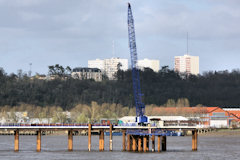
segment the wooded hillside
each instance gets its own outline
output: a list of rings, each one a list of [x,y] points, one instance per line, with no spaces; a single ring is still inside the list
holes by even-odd
[[[61,106],[64,110],[72,108],[78,104],[85,104],[89,105],[93,100],[99,104],[107,103],[112,104],[120,104],[124,106],[134,107],[132,87],[131,70],[125,71],[119,71],[116,75],[117,80],[111,81],[106,79],[101,82],[96,82],[92,80],[80,80],[69,78],[66,79],[58,78],[48,81],[44,80],[40,80],[36,78],[32,79],[26,75],[17,75],[13,74],[9,75],[5,73],[3,69],[0,69],[0,106],[8,105],[12,106],[16,106],[24,103],[39,106]],[[235,107],[240,107],[240,71],[236,70],[231,72],[226,71],[216,72],[208,72],[198,76],[192,76],[180,75],[167,67],[163,67],[157,74],[150,69],[146,69],[140,73],[142,92],[144,95],[143,99],[145,104],[154,104],[160,106],[166,104],[170,106],[176,106],[176,103],[182,103],[186,106],[195,106],[199,104],[206,106]],[[181,99],[182,97],[182,102],[177,102]]]

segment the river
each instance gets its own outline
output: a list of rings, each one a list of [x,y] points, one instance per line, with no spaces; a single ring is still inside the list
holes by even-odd
[[[220,136],[216,137],[212,136],[199,136],[198,141],[198,151],[191,151],[191,136],[181,137],[167,137],[167,151],[159,153],[155,152],[144,153],[122,152],[122,136],[113,136],[113,151],[109,153],[109,142],[108,144],[109,137],[105,135],[105,152],[98,152],[98,136],[92,136],[92,151],[90,152],[87,151],[87,136],[74,136],[73,141],[73,151],[71,152],[67,151],[67,142],[68,144],[67,136],[56,136],[50,135],[46,136],[42,136],[42,152],[36,152],[36,136],[20,136],[20,145],[19,143],[20,151],[18,152],[14,152],[14,135],[11,136],[0,136],[0,159],[9,160],[22,160],[20,159],[29,160],[36,159],[45,160],[49,159],[64,160],[70,159],[99,160],[130,160],[128,159],[136,160],[134,159],[143,160],[152,160],[156,159],[167,160],[212,160],[240,160],[240,136]],[[157,149],[157,143],[156,146]],[[150,147],[151,150],[151,144]]]

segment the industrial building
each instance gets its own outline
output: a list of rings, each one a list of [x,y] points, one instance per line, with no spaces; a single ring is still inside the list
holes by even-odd
[[[206,113],[203,113],[203,114],[199,116],[199,127],[202,128],[229,128],[233,126],[233,122],[235,122],[239,123],[240,121],[240,117],[235,114],[237,113],[233,112],[232,113],[219,107],[203,107],[206,109]]]
[[[217,107],[165,107],[167,108],[162,108],[162,112],[167,113],[165,114],[169,116],[148,116],[149,123],[158,125],[163,126],[173,126],[177,125],[180,126],[189,125],[187,126],[195,125],[199,128],[227,128],[240,127],[240,108],[228,108],[224,109]],[[124,124],[128,124],[135,123],[136,117],[132,116],[126,116],[119,119],[120,123]],[[171,113],[170,115],[168,114]]]

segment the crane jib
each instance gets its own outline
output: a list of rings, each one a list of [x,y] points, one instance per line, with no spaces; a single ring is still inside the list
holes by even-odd
[[[137,66],[137,59],[138,61],[137,54],[137,50],[135,36],[134,21],[133,17],[130,3],[128,3],[128,30],[129,40],[129,44],[131,59],[132,77],[133,87],[134,97],[136,108],[136,122],[143,123],[147,122],[147,117],[144,115],[145,111],[145,106],[143,102],[142,101],[142,95],[140,85],[139,70]]]

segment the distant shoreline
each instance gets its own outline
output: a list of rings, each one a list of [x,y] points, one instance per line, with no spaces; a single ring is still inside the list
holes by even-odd
[[[226,137],[231,136],[231,137],[235,136],[240,137],[240,129],[218,129],[215,131],[209,132],[201,134],[198,135],[201,136],[213,136],[222,137]]]

